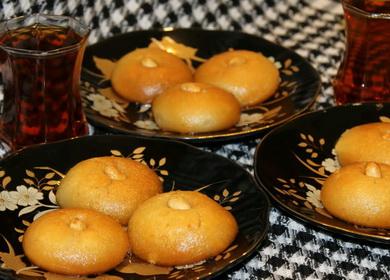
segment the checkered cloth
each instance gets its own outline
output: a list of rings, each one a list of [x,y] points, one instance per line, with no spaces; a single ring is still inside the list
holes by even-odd
[[[136,30],[166,27],[200,27],[205,29],[238,30],[257,35],[293,50],[308,60],[320,73],[323,84],[322,92],[315,105],[315,109],[321,109],[334,105],[331,82],[336,73],[344,47],[344,31],[342,11],[340,3],[329,0],[239,0],[220,1],[206,0],[78,0],[61,1],[57,0],[19,1],[3,0],[0,4],[0,19],[9,18],[18,15],[35,12],[48,12],[58,14],[67,14],[81,18],[93,28],[89,40],[93,43],[116,34]],[[390,279],[390,253],[388,249],[379,245],[359,243],[358,241],[336,236],[305,224],[273,207],[270,218],[270,230],[260,249],[246,262],[240,265],[221,278],[232,279]],[[234,160],[252,172],[254,150],[260,139],[253,139],[227,144],[218,144],[203,148]]]

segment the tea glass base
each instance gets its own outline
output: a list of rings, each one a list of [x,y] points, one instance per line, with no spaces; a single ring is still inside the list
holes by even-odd
[[[31,146],[45,144],[50,143],[67,140],[68,139],[80,137],[93,135],[95,130],[95,129],[92,125],[88,124],[87,127],[87,132],[86,134],[72,137],[58,140],[54,141],[49,141],[40,143],[32,144],[27,145],[22,147],[14,147],[11,142],[2,135],[0,137],[0,159],[6,156],[11,153],[24,148]]]

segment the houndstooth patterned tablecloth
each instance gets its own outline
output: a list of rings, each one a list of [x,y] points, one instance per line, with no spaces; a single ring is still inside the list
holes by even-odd
[[[0,20],[18,15],[35,12],[49,12],[59,14],[69,14],[81,18],[93,28],[88,41],[93,43],[118,33],[164,27],[200,27],[205,29],[238,30],[257,35],[291,49],[307,59],[320,73],[323,84],[322,92],[315,105],[316,110],[334,105],[331,81],[336,73],[344,46],[344,31],[342,11],[340,3],[329,0],[228,0],[224,1],[212,0],[150,0],[146,1],[134,0],[77,0],[61,1],[1,0],[0,5]],[[390,255],[389,248],[375,244],[366,244],[353,240],[344,239],[304,224],[273,207],[270,218],[271,226],[266,239],[258,251],[247,261],[220,278],[235,279],[390,279]],[[254,150],[260,139],[253,139],[224,145],[220,144],[203,148],[234,160],[252,172]],[[95,133],[105,133],[103,130]]]

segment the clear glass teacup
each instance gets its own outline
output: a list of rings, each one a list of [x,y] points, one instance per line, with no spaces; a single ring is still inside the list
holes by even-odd
[[[380,102],[390,102],[390,0],[342,0],[346,29],[346,46],[345,53],[334,83],[334,88],[336,100],[338,104],[375,101]]]
[[[0,126],[2,139],[14,150],[28,145],[53,141],[87,134],[88,126],[83,112],[79,88],[82,60],[89,32],[89,28],[77,20],[66,16],[35,14],[14,18],[0,23],[0,68],[3,86],[3,100]]]

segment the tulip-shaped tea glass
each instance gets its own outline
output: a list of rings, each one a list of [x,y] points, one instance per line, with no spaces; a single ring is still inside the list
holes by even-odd
[[[1,111],[1,119],[0,126],[2,139],[14,150],[28,145],[53,141],[87,134],[88,130],[87,122],[83,113],[79,88],[82,59],[89,32],[89,28],[78,21],[66,16],[35,14],[27,16],[19,17],[0,23],[0,70],[2,78],[4,96]]]
[[[381,102],[390,102],[390,0],[342,0],[346,27],[346,46],[345,53],[334,83],[334,89],[337,104],[374,101]]]

